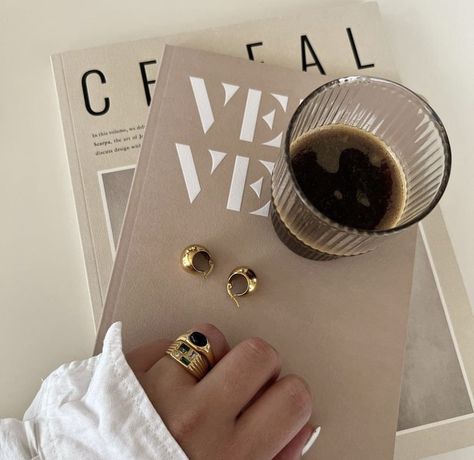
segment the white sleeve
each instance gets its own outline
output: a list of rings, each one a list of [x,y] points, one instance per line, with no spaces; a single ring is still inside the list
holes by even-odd
[[[45,379],[35,399],[25,414],[23,420],[7,419],[0,420],[0,460],[40,459],[123,460],[137,459],[144,460],[167,459],[188,460],[186,455],[168,431],[164,423],[152,405],[126,361],[122,351],[121,334],[121,323],[114,323],[106,334],[102,354],[90,359],[63,365]]]

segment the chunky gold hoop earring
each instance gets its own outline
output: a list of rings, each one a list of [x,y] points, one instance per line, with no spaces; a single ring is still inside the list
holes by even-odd
[[[205,247],[198,245],[194,244],[187,247],[184,250],[181,257],[181,264],[184,269],[189,272],[193,273],[197,273],[201,275],[206,279],[212,271],[214,267],[214,262],[211,257],[209,251]],[[197,257],[201,259],[199,261]]]
[[[227,293],[235,303],[238,308],[240,306],[237,298],[254,292],[257,287],[258,282],[257,277],[254,271],[249,268],[245,267],[238,267],[232,271],[228,278],[227,285]],[[239,277],[243,277],[245,281],[245,288],[237,291],[233,284],[233,282]]]

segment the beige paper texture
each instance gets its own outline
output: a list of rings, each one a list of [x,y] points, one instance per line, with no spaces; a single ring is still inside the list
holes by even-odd
[[[391,459],[393,454],[416,236],[416,228],[412,228],[370,255],[323,263],[318,263],[299,257],[282,245],[264,211],[270,195],[270,172],[280,147],[267,145],[270,140],[278,137],[301,98],[325,80],[303,73],[183,48],[168,47],[165,51],[118,251],[98,338],[98,345],[112,321],[123,320],[125,350],[146,340],[165,335],[172,338],[198,321],[211,321],[222,329],[232,344],[252,335],[264,337],[281,352],[285,372],[295,372],[304,376],[313,388],[315,413],[313,422],[324,427],[324,433],[308,458],[329,459]],[[181,251],[191,243],[203,243],[213,254],[217,267],[207,281],[182,271],[179,264]],[[225,292],[227,274],[238,265],[249,265],[261,280],[257,293],[241,300],[241,308],[237,309]],[[214,170],[211,151],[218,151],[222,160]],[[263,118],[274,110],[275,114],[271,129]],[[263,182],[261,193],[256,194],[251,185]],[[232,88],[232,96],[226,95],[225,87]]]

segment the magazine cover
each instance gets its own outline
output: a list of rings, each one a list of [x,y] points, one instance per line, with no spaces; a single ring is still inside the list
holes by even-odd
[[[393,458],[417,230],[414,226],[369,254],[323,263],[300,257],[288,249],[279,239],[268,216],[270,199],[270,173],[279,154],[282,135],[292,114],[302,98],[314,87],[316,77],[295,70],[249,62],[242,59],[180,47],[166,46],[163,57],[104,309],[96,344],[99,352],[106,330],[116,321],[122,321],[124,350],[129,350],[154,337],[175,336],[203,317],[223,331],[232,347],[248,336],[261,337],[276,347],[282,359],[283,373],[302,375],[313,391],[314,426],[324,426],[324,435],[307,455],[309,459],[388,460]],[[210,250],[216,263],[212,275],[206,279],[190,276],[179,264],[183,249],[197,242]],[[226,291],[227,275],[236,266],[247,266],[258,275],[259,288],[236,306]],[[317,86],[324,81],[320,75]]]

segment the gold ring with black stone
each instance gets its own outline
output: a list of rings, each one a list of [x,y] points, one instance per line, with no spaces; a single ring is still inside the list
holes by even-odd
[[[210,345],[205,335],[197,331],[193,331],[180,336],[171,344],[166,353],[181,365],[197,379],[201,380],[215,363],[215,358]]]

